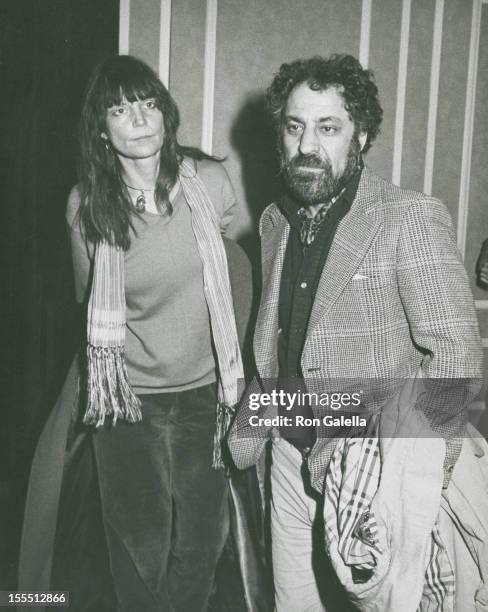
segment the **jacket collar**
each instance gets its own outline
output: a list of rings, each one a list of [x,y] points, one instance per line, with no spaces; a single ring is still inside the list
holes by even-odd
[[[382,180],[365,167],[360,181],[355,199],[349,212],[340,222],[335,235],[328,257],[321,275],[310,317],[307,332],[307,338],[311,334],[321,317],[325,315],[339,297],[359,266],[381,225],[381,221],[374,213],[375,208],[382,197]]]

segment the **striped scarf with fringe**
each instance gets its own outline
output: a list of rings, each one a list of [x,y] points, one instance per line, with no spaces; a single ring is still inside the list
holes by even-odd
[[[107,416],[112,416],[114,425],[119,418],[133,423],[142,419],[139,399],[130,386],[124,356],[126,322],[125,318],[124,253],[121,248],[101,242],[96,247],[92,286],[88,306],[87,329],[87,408],[83,420],[85,424],[102,426]],[[221,444],[227,432],[238,397],[238,381],[243,378],[243,369],[237,334],[225,249],[221,238],[218,219],[206,188],[193,166],[184,159],[180,165],[179,178],[185,198],[191,210],[191,223],[203,269],[204,292],[209,313],[213,341],[217,357],[218,375],[218,397],[216,415],[216,429],[214,439],[213,468],[222,467]]]

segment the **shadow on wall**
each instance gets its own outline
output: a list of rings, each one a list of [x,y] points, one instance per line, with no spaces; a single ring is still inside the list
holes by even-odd
[[[253,304],[249,326],[251,332],[246,340],[244,354],[252,356],[252,338],[261,292],[261,273],[259,227],[259,219],[265,207],[270,203],[277,200],[282,191],[281,181],[279,175],[279,164],[275,145],[276,139],[274,129],[266,107],[264,94],[260,93],[248,96],[237,116],[231,130],[231,143],[240,158],[244,191],[251,218],[251,228],[248,232],[241,235],[238,241],[250,259],[253,270]]]
[[[279,177],[279,165],[275,146],[276,138],[272,123],[266,108],[264,94],[259,93],[248,97],[237,116],[231,131],[231,142],[241,161],[243,184],[251,218],[252,224],[250,232],[242,236],[239,241],[252,261],[254,267],[259,266],[259,244],[258,225],[261,214],[266,206],[277,199],[282,191],[281,181]]]

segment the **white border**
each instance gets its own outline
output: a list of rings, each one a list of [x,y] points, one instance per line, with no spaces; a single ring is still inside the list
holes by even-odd
[[[458,212],[457,235],[458,248],[464,261],[466,246],[469,197],[471,170],[471,163],[474,125],[475,101],[480,35],[482,0],[473,0],[469,56],[465,106],[463,143]]]
[[[369,63],[370,41],[371,18],[372,12],[372,0],[362,0],[361,24],[359,52],[359,61],[364,68],[368,68]]]
[[[429,106],[427,128],[427,134],[423,191],[431,196],[432,190],[436,137],[439,85],[443,28],[444,6],[444,0],[436,0],[433,33],[431,68],[430,81]]]
[[[397,87],[397,98],[395,122],[394,143],[392,177],[392,182],[398,185],[401,183],[401,173],[403,142],[404,119],[406,91],[409,41],[411,6],[411,0],[402,0],[402,6],[400,44]]]
[[[169,87],[170,65],[171,33],[172,0],[161,0],[160,5],[160,22],[159,45],[159,60],[158,67],[159,77],[168,89]]]
[[[214,102],[216,49],[217,27],[218,0],[207,0],[206,9],[205,44],[204,67],[203,99],[202,120],[202,132],[201,147],[204,152],[212,155],[213,138]]]
[[[120,0],[119,7],[119,55],[125,55],[129,53],[129,43],[130,21],[130,0]]]

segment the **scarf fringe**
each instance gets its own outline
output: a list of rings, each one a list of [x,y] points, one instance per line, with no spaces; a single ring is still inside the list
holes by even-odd
[[[216,427],[214,437],[213,457],[212,466],[215,469],[225,468],[225,465],[222,456],[222,444],[229,430],[233,415],[235,410],[224,403],[218,400],[216,415]]]
[[[87,350],[88,378],[88,387],[87,408],[83,420],[85,424],[99,426],[103,425],[107,416],[113,415],[113,425],[119,419],[134,423],[142,419],[142,414],[140,408],[140,400],[134,393],[129,383],[124,360],[124,352],[122,347],[105,347],[88,345]]]

